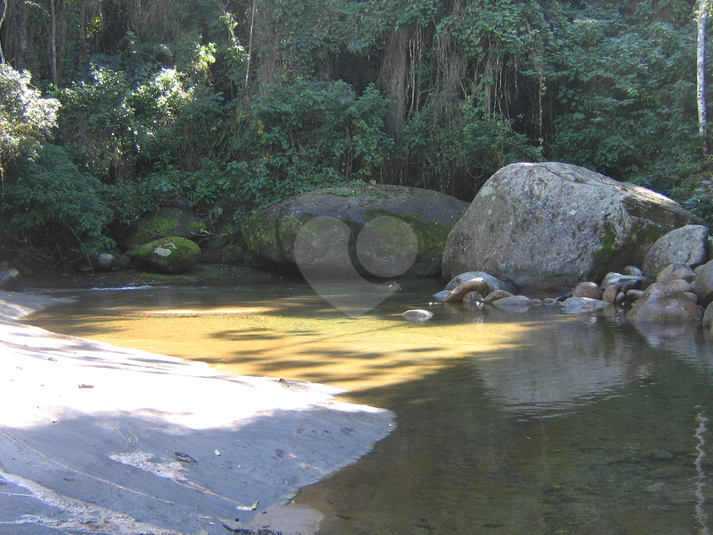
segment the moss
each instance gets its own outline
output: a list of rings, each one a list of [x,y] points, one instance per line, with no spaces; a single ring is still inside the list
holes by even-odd
[[[655,225],[636,218],[629,231],[623,247],[611,225],[607,224],[604,229],[604,233],[600,241],[601,248],[595,252],[592,267],[586,275],[589,280],[599,280],[612,271],[619,271],[628,265],[641,266],[647,251],[667,230]]]
[[[335,186],[312,191],[311,194],[320,195],[334,195],[340,197],[358,197],[369,196],[374,198],[379,197],[384,198],[388,196],[384,185],[377,186],[359,181],[353,181],[343,186]]]
[[[165,237],[176,236],[190,239],[196,237],[203,235],[207,229],[205,222],[198,218],[188,213],[175,208],[168,207],[161,209],[142,218],[139,224],[138,230],[123,244],[128,250],[151,242],[157,239],[157,237]]]
[[[185,238],[179,237],[169,237],[160,239],[140,246],[131,253],[131,257],[140,264],[164,273],[171,274],[180,273],[186,271],[196,264],[200,260],[201,254],[201,250],[199,246],[193,242]]]
[[[448,235],[453,228],[449,226],[438,222],[425,220],[416,214],[410,213],[397,213],[382,209],[369,210],[366,215],[367,221],[380,216],[389,216],[400,219],[409,224],[416,236],[418,243],[418,252],[416,258],[416,263],[426,263],[430,261],[434,254],[442,255]]]
[[[265,244],[272,244],[273,248],[276,241],[276,228],[278,223],[277,216],[271,212],[252,215],[244,222],[242,228],[242,234],[249,249],[254,252],[272,259],[274,254],[267,250]]]

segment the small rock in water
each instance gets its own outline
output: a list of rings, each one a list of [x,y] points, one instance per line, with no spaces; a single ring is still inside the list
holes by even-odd
[[[513,294],[503,290],[495,290],[486,296],[483,301],[487,304],[491,304],[495,301],[506,298],[513,297]]]
[[[451,293],[449,290],[443,290],[433,295],[431,298],[440,303],[444,302],[444,298]]]
[[[519,311],[526,311],[530,307],[531,303],[530,299],[528,297],[520,295],[511,296],[496,300],[491,303],[494,307],[503,308],[510,310]]]
[[[402,291],[402,287],[399,283],[391,281],[389,282],[385,282],[380,285],[393,291]]]
[[[597,311],[610,306],[610,303],[606,301],[582,297],[572,297],[561,303],[561,308],[565,313],[576,314],[583,314]]]
[[[576,297],[596,299],[601,299],[602,295],[602,291],[599,286],[595,283],[590,281],[578,283],[572,292],[572,297]]]
[[[483,297],[480,293],[476,291],[474,291],[467,293],[463,298],[463,303],[469,304],[470,303],[482,303],[483,299]]]
[[[403,317],[411,321],[421,322],[425,322],[429,320],[434,316],[433,312],[427,310],[419,309],[414,309],[406,311],[402,315]]]

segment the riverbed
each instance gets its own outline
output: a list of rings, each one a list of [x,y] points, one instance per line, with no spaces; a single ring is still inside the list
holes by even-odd
[[[506,312],[487,307],[431,304],[430,296],[442,287],[437,281],[401,281],[402,289],[357,318],[339,311],[302,281],[288,280],[277,282],[233,282],[175,287],[154,284],[54,290],[56,296],[76,298],[74,302],[31,317],[30,323],[48,330],[158,353],[203,361],[223,372],[317,382],[344,389],[344,400],[393,410],[398,427],[365,458],[301,492],[295,500],[324,512],[320,533],[332,535],[419,534],[700,534],[710,533],[711,463],[709,458],[713,409],[711,386],[713,360],[708,333],[699,328],[635,328],[616,313],[576,316],[563,314],[558,307],[535,307],[526,312]],[[423,324],[405,321],[400,313],[411,308],[428,308],[436,316]]]

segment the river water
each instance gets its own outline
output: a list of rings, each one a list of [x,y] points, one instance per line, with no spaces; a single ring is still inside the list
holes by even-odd
[[[325,383],[345,389],[344,399],[394,410],[398,428],[363,459],[304,491],[295,499],[326,514],[320,533],[331,535],[505,534],[646,535],[709,534],[713,523],[713,461],[713,388],[713,354],[709,335],[700,328],[657,327],[645,330],[628,324],[615,314],[567,316],[556,307],[536,307],[525,313],[456,305],[433,305],[434,319],[424,324],[408,322],[399,315],[406,309],[428,307],[429,297],[441,287],[435,281],[404,281],[402,289],[359,318],[348,316],[333,307],[302,282],[289,281],[277,283],[228,283],[203,287],[134,287],[121,289],[61,290],[57,294],[76,296],[76,302],[33,316],[30,323],[53,331],[210,363],[218,369],[244,375],[281,377]]]

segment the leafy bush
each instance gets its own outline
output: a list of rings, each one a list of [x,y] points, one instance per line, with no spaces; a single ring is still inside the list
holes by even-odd
[[[24,154],[30,153],[51,136],[51,130],[56,126],[57,112],[60,103],[55,99],[42,98],[40,92],[31,85],[31,78],[28,72],[19,72],[6,64],[0,64],[0,181],[5,171],[12,161]]]
[[[226,166],[242,198],[255,207],[262,207],[296,194],[319,187],[331,185],[355,179],[372,180],[380,178],[381,166],[388,157],[393,143],[384,130],[386,102],[374,87],[369,87],[360,97],[344,82],[320,82],[297,79],[292,85],[273,86],[252,103],[250,119],[244,136],[237,138],[237,157]]]
[[[69,159],[65,150],[53,145],[44,145],[35,155],[16,161],[8,174],[1,207],[5,217],[9,218],[9,233],[22,248],[36,252],[43,250],[57,260],[75,259],[81,256],[89,256],[111,247],[113,243],[102,235],[103,231],[112,218],[112,212],[103,197],[104,189],[102,184],[92,176],[81,172]]]

